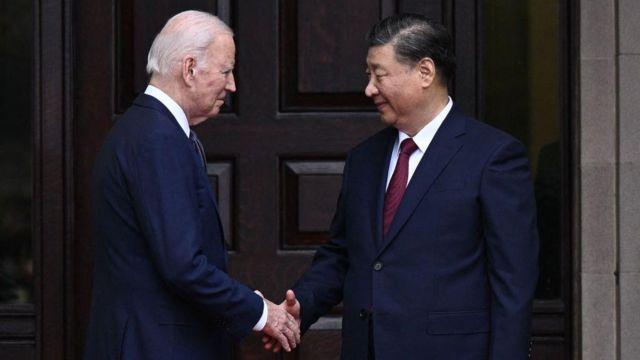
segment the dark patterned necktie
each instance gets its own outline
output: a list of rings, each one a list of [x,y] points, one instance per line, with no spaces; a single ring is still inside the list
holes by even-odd
[[[205,153],[202,144],[199,140],[196,134],[193,130],[192,131],[191,129],[189,138],[193,142],[196,149],[200,157],[202,164],[203,168],[207,169],[206,168],[206,166],[207,162]]]
[[[408,180],[408,165],[411,154],[418,148],[412,138],[407,138],[400,144],[400,150],[395,168],[385,195],[383,215],[383,234],[386,235],[396,213],[405,191]]]

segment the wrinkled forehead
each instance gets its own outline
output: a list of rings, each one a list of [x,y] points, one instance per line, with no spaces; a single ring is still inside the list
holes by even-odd
[[[217,36],[210,46],[208,50],[208,54],[210,59],[218,65],[229,66],[233,66],[235,63],[235,44],[232,36],[228,34],[222,34]]]

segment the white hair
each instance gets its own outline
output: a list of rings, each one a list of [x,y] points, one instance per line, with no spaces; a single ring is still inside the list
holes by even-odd
[[[177,75],[181,59],[186,55],[192,55],[200,62],[206,63],[206,51],[216,37],[221,34],[233,35],[232,30],[216,16],[205,12],[190,10],[179,13],[168,20],[163,28],[153,41],[148,56],[146,70],[149,75],[158,74],[164,76],[173,74]]]

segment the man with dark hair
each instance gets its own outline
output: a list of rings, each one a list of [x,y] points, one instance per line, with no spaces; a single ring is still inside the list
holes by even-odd
[[[403,15],[387,17],[372,27],[367,37],[369,47],[383,46],[387,44],[393,45],[397,61],[409,66],[414,64],[426,57],[432,59],[439,73],[438,80],[444,82],[445,88],[454,74],[456,66],[452,46],[452,40],[447,30],[442,25],[432,21],[424,16],[412,14],[401,14]]]
[[[298,302],[291,301],[287,310],[299,320],[303,331],[343,300],[342,359],[485,359],[502,360],[525,359],[528,351],[532,301],[536,284],[538,244],[534,198],[525,148],[510,136],[485,124],[465,116],[456,108],[448,94],[448,82],[456,71],[451,38],[443,27],[417,15],[396,15],[383,20],[370,31],[367,64],[369,80],[364,93],[375,102],[383,122],[390,126],[350,150],[344,167],[342,188],[330,232],[330,242],[319,249],[310,268],[287,295],[290,300],[296,295]],[[266,348],[278,347],[267,342]]]

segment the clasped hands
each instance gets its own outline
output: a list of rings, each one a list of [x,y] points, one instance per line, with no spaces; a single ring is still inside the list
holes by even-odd
[[[268,310],[267,321],[262,331],[264,335],[262,339],[265,349],[273,351],[275,353],[279,352],[281,348],[288,352],[297,347],[300,342],[300,304],[297,300],[293,291],[288,289],[284,301],[278,305],[270,301],[263,297],[267,305]],[[256,292],[261,296],[263,294]]]

